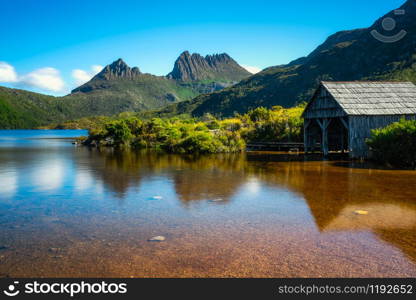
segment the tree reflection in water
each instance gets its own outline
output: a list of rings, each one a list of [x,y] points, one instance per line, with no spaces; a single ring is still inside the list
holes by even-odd
[[[282,154],[226,154],[202,156],[180,155],[168,155],[152,151],[113,151],[109,149],[100,150],[92,149],[87,159],[80,156],[79,159],[89,163],[94,176],[101,180],[122,200],[131,186],[140,186],[141,181],[149,177],[162,176],[171,180],[178,198],[186,208],[192,202],[212,200],[220,206],[229,202],[241,186],[249,182],[250,178],[255,178],[268,185],[286,188],[301,195],[305,200],[318,228],[323,234],[338,231],[361,231],[370,230],[382,240],[398,248],[416,262],[416,198],[410,186],[416,182],[416,175],[411,171],[395,171],[371,169],[363,165],[354,164],[354,168],[349,168],[343,163],[336,161],[322,161],[313,158],[305,161],[305,157]],[[364,217],[353,214],[357,210],[369,211],[369,215]]]

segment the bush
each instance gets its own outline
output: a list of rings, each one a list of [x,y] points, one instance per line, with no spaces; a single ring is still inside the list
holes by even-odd
[[[216,139],[214,139],[213,135],[208,132],[195,131],[188,136],[180,142],[173,148],[174,152],[183,153],[213,153],[222,152],[222,146],[220,142]]]
[[[303,119],[300,117],[306,104],[302,104],[293,108],[286,109],[280,106],[276,106],[269,110],[261,107],[251,111],[241,117],[249,125],[247,129],[244,130],[243,136],[248,141],[292,142],[299,142],[303,141],[302,131],[303,125]]]
[[[220,122],[220,128],[221,128],[228,131],[239,131],[243,126],[242,120],[237,118],[233,118],[229,119],[226,119]]]
[[[398,122],[392,124],[384,128],[372,130],[371,138],[366,141],[371,150],[374,159],[380,162],[389,164],[393,166],[403,167],[416,169],[416,120],[407,120],[403,119]]]
[[[123,145],[128,144],[128,143],[133,137],[133,136],[129,127],[125,121],[121,120],[122,121],[113,121],[109,123],[104,127],[107,132],[106,138],[111,138],[113,141],[114,145]]]
[[[212,121],[208,121],[207,124],[208,129],[213,130],[221,129],[220,128],[221,126],[219,121],[217,120],[210,120]]]
[[[252,122],[267,121],[271,120],[272,116],[272,114],[271,110],[268,109],[263,107],[259,107],[255,109],[248,112],[247,115]]]
[[[216,138],[221,142],[222,146],[222,151],[220,152],[240,152],[245,150],[246,146],[246,144],[244,140],[238,132],[228,131],[221,131],[217,134]]]

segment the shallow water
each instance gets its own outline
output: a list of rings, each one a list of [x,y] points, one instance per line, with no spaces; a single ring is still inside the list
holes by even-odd
[[[152,152],[132,152],[116,153],[109,150],[101,151],[73,146],[65,137],[86,135],[81,131],[0,131],[0,276],[16,277],[287,277],[416,277],[416,172],[375,169],[365,165],[336,161],[307,161],[301,156],[266,153],[254,153],[195,157],[163,154]],[[153,236],[165,236],[164,242],[148,242]],[[356,214],[357,210],[368,211],[367,215]]]

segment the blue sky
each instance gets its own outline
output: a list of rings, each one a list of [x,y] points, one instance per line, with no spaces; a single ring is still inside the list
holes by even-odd
[[[0,59],[0,85],[23,88],[48,94],[62,95],[89,78],[103,66],[121,57],[131,66],[138,66],[142,71],[158,75],[164,75],[171,71],[174,61],[182,51],[198,52],[202,55],[227,52],[242,65],[260,68],[286,63],[301,56],[305,56],[325,40],[327,36],[340,30],[368,27],[379,17],[403,4],[406,0],[360,0],[338,1],[331,0],[312,1],[308,0],[240,1],[162,1],[120,0],[116,1],[102,0],[0,0],[1,16],[0,20],[1,36]]]

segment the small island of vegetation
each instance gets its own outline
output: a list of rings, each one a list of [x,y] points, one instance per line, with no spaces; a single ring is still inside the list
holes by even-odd
[[[189,117],[161,118],[142,119],[136,116],[122,116],[116,119],[108,120],[101,118],[91,122],[89,137],[82,141],[84,145],[100,147],[104,146],[160,149],[170,153],[212,153],[239,152],[244,150],[247,142],[256,141],[281,141],[302,142],[302,135],[303,121],[300,116],[306,104],[302,104],[295,107],[286,109],[277,105],[270,109],[262,107],[251,110],[245,114],[236,114],[235,117],[220,120],[209,114],[198,119]]]

